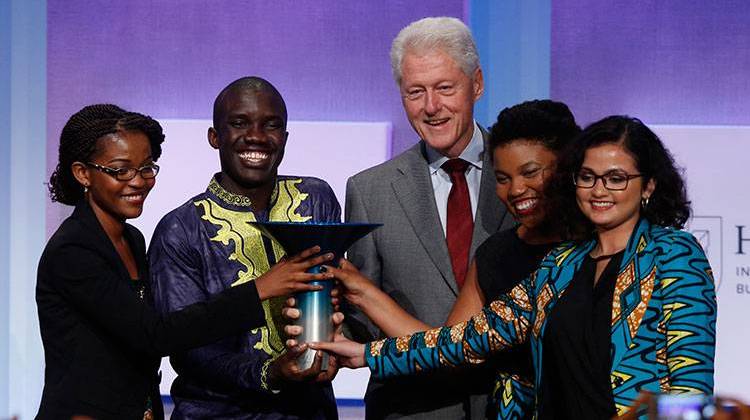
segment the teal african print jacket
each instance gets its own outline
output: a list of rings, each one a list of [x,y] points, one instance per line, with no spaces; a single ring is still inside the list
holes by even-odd
[[[713,385],[716,315],[717,306],[711,269],[702,248],[690,233],[653,225],[642,218],[636,227],[625,250],[616,282],[612,305],[611,336],[612,345],[611,386],[618,415],[625,413],[640,391],[646,390],[656,393],[713,393]],[[408,336],[377,341],[366,345],[365,357],[373,375],[383,377],[412,374],[420,371],[465,364],[482,363],[491,353],[530,339],[535,375],[535,389],[541,389],[543,341],[548,316],[597,242],[593,240],[580,243],[565,243],[555,248],[545,257],[538,270],[513,290],[487,306],[469,321],[450,327],[438,328]]]

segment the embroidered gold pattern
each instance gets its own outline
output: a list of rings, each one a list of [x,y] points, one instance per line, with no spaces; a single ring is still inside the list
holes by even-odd
[[[232,193],[226,190],[213,178],[212,178],[208,186],[208,190],[215,195],[220,199],[225,202],[233,205],[245,207],[249,207],[252,205],[251,201],[248,197],[237,194]]]
[[[236,280],[231,283],[232,287],[254,280],[270,269],[269,259],[259,230],[248,223],[257,220],[251,211],[236,211],[228,209],[209,199],[199,201],[194,204],[203,209],[203,219],[218,227],[216,235],[209,240],[218,242],[225,246],[233,244],[234,250],[229,256],[229,261],[236,261],[245,268],[238,271]],[[266,326],[250,330],[254,334],[261,334],[254,348],[265,352],[273,357],[280,355],[284,348],[279,331],[283,330],[284,320],[280,317],[285,298],[276,298],[268,300],[263,300],[262,304],[266,320]],[[302,216],[297,213],[298,208],[308,195],[301,193],[297,187],[302,179],[279,180],[274,190],[275,201],[269,213],[269,219],[273,221],[281,221],[304,222],[310,220],[311,216]],[[213,178],[208,189],[225,202],[245,207],[250,205],[249,198],[227,192]],[[277,261],[285,255],[284,250],[276,241],[272,241],[273,257]]]
[[[261,388],[267,391],[270,390],[270,386],[268,383],[268,373],[270,365],[273,361],[275,359],[267,359],[262,366],[261,371]]]

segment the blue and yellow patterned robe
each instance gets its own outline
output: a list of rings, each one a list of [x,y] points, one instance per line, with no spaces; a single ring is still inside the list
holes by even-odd
[[[175,311],[196,302],[203,301],[227,288],[252,280],[263,274],[285,254],[281,247],[247,222],[253,221],[340,222],[340,207],[333,192],[328,184],[316,178],[279,176],[267,211],[254,213],[249,198],[225,191],[214,177],[206,190],[166,215],[156,227],[149,250],[152,289],[156,307],[164,312]],[[278,396],[269,390],[266,381],[269,365],[284,350],[282,322],[280,312],[284,298],[262,301],[267,325],[238,336],[230,337],[211,345],[172,356],[170,361],[178,374],[171,391],[175,407],[173,418],[212,418],[217,417],[238,419],[255,418],[337,418],[331,385],[300,384],[284,388]]]
[[[637,225],[625,251],[616,282],[612,306],[612,354],[611,385],[618,415],[625,413],[640,391],[675,393],[713,393],[713,385],[716,315],[717,306],[711,269],[703,251],[693,236],[686,232],[656,226],[643,219]],[[491,353],[530,339],[535,373],[535,388],[540,389],[543,368],[542,347],[547,317],[596,243],[592,241],[562,244],[551,251],[534,274],[506,295],[491,303],[469,321],[450,327],[438,328],[408,336],[377,341],[366,345],[365,357],[373,375],[383,377],[410,374],[425,370],[468,363],[482,363]]]

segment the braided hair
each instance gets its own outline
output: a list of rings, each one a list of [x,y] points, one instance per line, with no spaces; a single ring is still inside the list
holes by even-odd
[[[165,140],[161,125],[155,120],[148,116],[138,113],[126,111],[116,105],[108,104],[97,104],[84,107],[69,118],[62,131],[60,139],[58,164],[49,181],[49,191],[52,201],[73,205],[84,197],[84,190],[73,175],[71,167],[74,162],[88,162],[95,151],[97,140],[107,135],[127,131],[134,131],[143,133],[149,140],[153,159],[156,161],[161,156],[161,143]]]
[[[496,123],[491,127],[489,139],[491,150],[504,146],[521,139],[538,142],[555,153],[560,153],[581,130],[568,106],[564,103],[550,100],[531,100],[504,109],[499,113]]]

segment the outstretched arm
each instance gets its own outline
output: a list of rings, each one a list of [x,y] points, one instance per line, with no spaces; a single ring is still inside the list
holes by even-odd
[[[476,261],[472,260],[471,264],[464,283],[445,323],[448,326],[467,321],[474,315],[481,311],[486,301],[478,281],[477,272]]]
[[[430,326],[415,318],[398,305],[393,299],[380,289],[369,279],[360,273],[353,264],[342,258],[340,268],[332,267],[325,267],[336,278],[343,287],[342,292],[346,300],[358,309],[388,336],[393,337],[411,334],[415,332],[422,331],[430,328]]]
[[[469,363],[474,364],[483,362],[492,353],[525,341],[535,318],[529,282],[525,282],[485,307],[468,321],[449,327],[436,328],[408,336],[386,339],[363,345],[339,338],[333,343],[312,343],[310,347],[333,352],[342,357],[342,365],[349,367],[369,366],[373,375],[380,378],[402,375],[409,375],[418,372]]]

